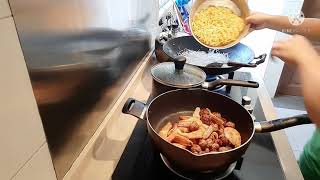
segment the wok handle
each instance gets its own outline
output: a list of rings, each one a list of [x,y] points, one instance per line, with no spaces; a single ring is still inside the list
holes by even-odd
[[[210,90],[214,90],[214,88],[220,85],[226,85],[237,86],[246,87],[257,88],[259,87],[259,83],[258,82],[250,81],[245,81],[229,79],[220,79],[215,81],[209,82],[204,82],[202,85],[203,88],[206,89]]]
[[[240,63],[232,61],[230,61],[226,64],[229,66],[238,67],[256,67],[258,66],[254,63],[250,63],[248,64],[244,63]]]
[[[306,113],[302,115],[300,115],[287,118],[278,119],[270,121],[256,122],[255,123],[255,132],[262,133],[277,131],[283,129],[294,126],[306,124],[311,124],[312,122]]]
[[[122,109],[122,113],[131,115],[140,119],[144,119],[146,109],[147,105],[139,101],[132,98],[128,98],[128,99],[124,105]]]
[[[268,54],[263,54],[257,57],[254,57],[254,59],[260,59],[258,60],[254,63],[250,63],[246,64],[247,63],[242,63],[231,61],[230,60],[227,64],[228,66],[239,67],[252,67],[252,68],[256,67],[260,64],[264,63],[266,59],[267,55]]]
[[[266,59],[267,55],[266,53],[264,54],[263,54],[257,57],[254,57],[254,59],[260,59],[258,60],[254,63],[254,64],[258,65],[264,63]]]

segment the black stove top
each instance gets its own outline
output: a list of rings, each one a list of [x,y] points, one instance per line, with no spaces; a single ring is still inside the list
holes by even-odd
[[[152,144],[151,140],[148,136],[146,122],[142,120],[139,120],[120,159],[118,164],[112,176],[112,180],[124,180],[131,179],[146,180],[157,179],[161,180],[176,179],[176,180],[183,179],[171,171],[165,164],[161,158],[160,154]],[[223,179],[226,180],[284,180],[285,178],[275,148],[271,135],[268,133],[263,134],[255,134],[247,151],[243,158],[236,163],[236,166],[232,173]],[[223,92],[239,102],[240,98],[249,90],[246,88],[232,87],[231,92]],[[193,179],[217,179],[209,175],[201,176]],[[236,79],[250,80],[250,77],[240,74],[240,79],[238,75]],[[258,114],[264,114],[260,112],[255,112]],[[238,92],[236,94],[232,91]]]

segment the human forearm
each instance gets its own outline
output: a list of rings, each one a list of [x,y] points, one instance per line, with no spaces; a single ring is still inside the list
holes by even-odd
[[[305,18],[302,24],[300,25],[292,25],[289,20],[290,19],[286,16],[269,16],[266,21],[266,27],[275,30],[280,31],[285,33],[296,34],[302,35],[307,37],[312,40],[319,41],[320,41],[320,19],[310,18]]]
[[[306,62],[302,62],[298,65],[298,69],[303,85],[302,91],[304,98],[306,108],[310,117],[319,129],[320,127],[320,70],[319,72],[320,64],[320,57],[318,56],[311,59],[313,60],[309,60]]]

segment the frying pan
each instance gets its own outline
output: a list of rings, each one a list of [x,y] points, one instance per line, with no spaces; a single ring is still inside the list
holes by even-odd
[[[243,67],[256,67],[260,64],[264,63],[266,58],[266,54],[263,54],[255,58],[254,52],[247,46],[243,44],[239,43],[232,47],[225,49],[218,50],[222,53],[227,53],[230,59],[229,63],[225,64],[214,64],[206,66],[196,65],[200,68],[205,71],[206,74],[211,75],[218,75],[227,74],[231,72],[235,71]],[[194,37],[190,36],[184,36],[176,38],[167,41],[163,46],[163,50],[170,60],[177,58],[182,52],[186,50],[201,51],[208,52],[210,49],[200,44],[196,41]],[[253,60],[256,60],[253,64]]]
[[[197,88],[201,88],[209,90],[213,90],[217,87],[222,85],[237,86],[256,88],[259,88],[259,83],[251,81],[245,81],[230,79],[221,79],[213,81],[207,82],[206,79],[206,73],[198,67],[186,64],[186,58],[181,56],[173,60],[173,62],[166,62],[160,63],[152,67],[150,71],[153,79],[152,84],[152,91],[151,96],[154,97],[168,91],[176,89],[184,89]]]
[[[298,125],[312,123],[306,114],[289,118],[281,119],[270,121],[254,122],[249,112],[239,104],[227,96],[205,90],[195,89],[191,90],[175,90],[164,93],[155,98],[147,105],[134,99],[129,98],[125,104],[122,110],[123,113],[132,115],[138,118],[147,120],[147,125],[148,133],[156,146],[159,150],[174,166],[179,168],[182,170],[199,172],[211,170],[223,170],[231,164],[236,161],[244,155],[249,145],[254,133],[258,133],[276,131],[285,128]],[[240,132],[242,140],[242,145],[229,151],[221,152],[212,152],[199,155],[191,153],[190,151],[177,147],[162,139],[158,134],[159,130],[169,121],[178,121],[180,115],[191,115],[196,106],[203,108],[208,108],[221,113],[226,118],[234,122],[238,131]]]

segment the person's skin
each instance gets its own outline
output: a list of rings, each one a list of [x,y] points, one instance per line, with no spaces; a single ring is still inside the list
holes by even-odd
[[[299,75],[302,82],[302,91],[305,103],[306,108],[310,117],[319,129],[320,127],[320,57],[312,46],[310,42],[304,37],[299,35],[295,35],[287,40],[276,42],[272,49],[272,55],[278,57],[287,63],[293,64],[297,66]]]
[[[308,112],[309,116],[319,129],[320,127],[320,57],[309,41],[305,37],[301,36],[302,35],[314,40],[320,40],[320,21],[316,19],[308,19],[302,24],[298,26],[294,26],[290,24],[287,17],[277,16],[268,15],[260,13],[255,13],[247,18],[247,23],[249,23],[256,29],[270,28],[277,30],[282,30],[282,28],[288,29],[292,28],[298,33],[302,34],[300,35],[295,35],[286,40],[279,41],[274,43],[271,54],[278,57],[287,63],[292,64],[297,66],[299,75],[301,79],[302,83],[302,91],[305,103],[306,108]],[[311,30],[306,31],[305,28],[309,28]]]
[[[251,24],[253,28],[257,30],[265,28],[267,28],[279,31],[286,33],[295,34],[299,34],[309,38],[311,40],[320,41],[320,19],[312,18],[305,18],[302,24],[297,26],[292,25],[289,20],[290,19],[286,16],[278,16],[270,15],[262,13],[254,12],[256,13],[253,13],[246,19],[247,23]]]

